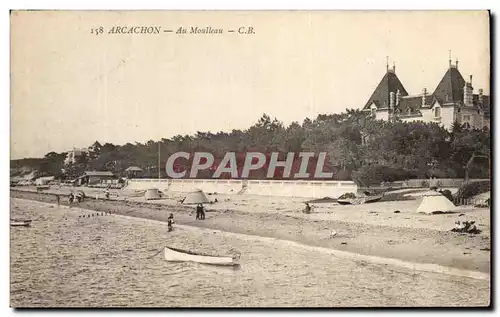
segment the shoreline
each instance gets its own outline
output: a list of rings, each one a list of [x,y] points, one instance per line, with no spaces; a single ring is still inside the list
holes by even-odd
[[[354,261],[365,262],[376,265],[388,265],[394,267],[416,271],[462,277],[480,280],[489,280],[491,275],[482,272],[458,269],[434,264],[427,264],[402,261],[397,259],[363,255],[361,254],[320,247],[309,245],[294,241],[248,234],[237,233],[189,225],[177,225],[175,226],[187,231],[209,231],[212,233],[220,233],[232,236],[253,240],[269,242],[278,242],[289,245],[332,255],[339,258],[348,259]],[[150,221],[156,223],[165,223],[164,221],[133,216],[128,216],[117,213],[117,216],[127,219]],[[95,210],[76,207],[61,206],[69,210],[71,209],[76,211],[91,212]],[[57,204],[35,201],[36,203],[55,207]],[[34,200],[19,198],[13,198],[25,201],[34,201]]]
[[[289,241],[313,247],[325,248],[329,250],[397,260],[425,265],[437,265],[462,270],[473,271],[490,274],[490,253],[480,249],[489,248],[490,240],[485,234],[473,235],[460,235],[452,232],[418,228],[407,228],[379,225],[327,220],[316,220],[264,212],[253,213],[230,210],[212,210],[207,213],[204,221],[194,219],[194,209],[184,206],[174,206],[143,202],[120,200],[90,200],[74,205],[75,209],[80,208],[98,211],[112,212],[120,215],[166,222],[169,213],[173,212],[177,224],[201,228]],[[53,203],[55,199],[52,194],[11,190],[11,197]],[[333,239],[328,236],[333,228],[339,233]],[[66,205],[64,200],[61,205]]]

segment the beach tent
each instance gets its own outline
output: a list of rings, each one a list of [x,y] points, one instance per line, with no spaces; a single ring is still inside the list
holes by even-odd
[[[128,167],[125,171],[126,172],[141,172],[143,171],[140,167],[134,166],[130,166],[132,167]]]
[[[456,209],[455,205],[447,198],[439,192],[431,190],[423,194],[423,199],[417,210],[417,213],[433,214],[434,213],[443,213],[450,212]]]
[[[197,191],[190,193],[187,195],[183,202],[183,204],[194,204],[205,203],[209,203],[209,201],[208,199],[202,190],[197,190]]]
[[[160,199],[161,197],[161,193],[158,189],[154,188],[150,188],[152,189],[147,189],[144,194],[145,199],[148,200]]]

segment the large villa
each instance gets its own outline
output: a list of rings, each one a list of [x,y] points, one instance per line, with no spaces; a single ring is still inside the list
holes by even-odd
[[[439,123],[445,128],[449,130],[455,121],[469,129],[473,128],[477,129],[490,128],[490,97],[483,94],[483,88],[474,93],[471,74],[467,83],[458,70],[458,60],[454,65],[449,59],[449,67],[433,92],[429,93],[424,87],[420,94],[410,95],[405,88],[395,72],[395,65],[391,70],[387,64],[386,73],[362,109],[379,120],[393,120],[397,118],[405,122],[414,121],[434,122]]]

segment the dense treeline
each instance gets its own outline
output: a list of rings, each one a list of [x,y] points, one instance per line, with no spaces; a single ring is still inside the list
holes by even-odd
[[[280,159],[284,159],[287,152],[326,152],[328,157],[323,171],[330,171],[334,173],[333,179],[342,180],[353,179],[360,183],[368,183],[434,176],[440,178],[464,178],[466,164],[474,153],[490,156],[490,133],[486,130],[466,130],[456,123],[452,126],[452,131],[448,131],[433,123],[415,122],[411,123],[376,121],[368,118],[358,110],[347,110],[346,114],[320,115],[314,120],[306,118],[302,123],[294,122],[285,127],[281,122],[264,114],[255,124],[246,130],[234,130],[230,132],[199,132],[194,135],[180,135],[158,141],[151,140],[145,143],[126,144],[121,146],[108,143],[101,145],[98,141],[90,146],[88,155],[80,156],[76,163],[64,166],[65,153],[50,152],[41,159],[30,159],[11,161],[11,167],[29,166],[38,169],[40,173],[69,178],[73,178],[87,170],[109,170],[123,177],[126,167],[139,165],[144,171],[141,177],[158,177],[158,153],[160,150],[160,175],[165,178],[165,164],[168,157],[175,152],[211,152],[215,158],[214,168],[198,173],[198,178],[209,178],[226,152],[236,152],[238,169],[242,167],[246,152],[281,153]],[[489,159],[478,159],[468,173],[471,178],[489,178]],[[189,169],[191,162],[179,158],[174,169],[179,170]],[[265,168],[251,173],[249,178],[265,178],[267,169]],[[301,161],[297,159],[294,163],[293,171],[297,171]],[[281,178],[282,168],[277,170],[274,178]],[[314,172],[315,162],[311,160],[309,171]],[[221,177],[230,177],[224,173]]]

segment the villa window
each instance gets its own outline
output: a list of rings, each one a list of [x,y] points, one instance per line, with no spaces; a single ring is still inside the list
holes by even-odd
[[[376,108],[372,108],[371,111],[372,116],[376,116]]]
[[[435,118],[437,118],[441,117],[441,114],[440,107],[436,107],[434,110]]]

